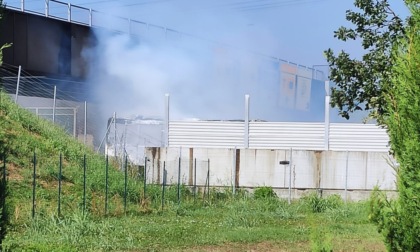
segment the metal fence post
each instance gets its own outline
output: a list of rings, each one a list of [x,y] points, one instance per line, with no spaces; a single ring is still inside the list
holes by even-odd
[[[147,157],[145,157],[144,164],[144,171],[143,184],[144,182],[143,189],[143,198],[146,199],[146,191],[147,175]]]
[[[37,161],[36,156],[36,151],[34,151],[33,158],[33,181],[32,200],[32,218],[36,217],[35,216],[35,205],[36,187],[36,165]]]
[[[85,100],[84,105],[84,145],[86,145],[87,135],[87,103]]]
[[[21,65],[19,65],[18,72],[17,83],[16,90],[15,99],[15,103],[19,102],[18,101],[19,91],[20,82],[21,72]]]
[[[108,176],[109,164],[108,155],[106,155],[106,163],[105,170],[106,168],[105,175],[105,215],[107,215],[108,211]]]
[[[114,157],[116,161],[117,159],[117,133],[116,118],[116,112],[114,112],[114,118],[113,116],[114,122]]]
[[[289,187],[288,191],[289,189],[288,196],[288,203],[291,204],[291,183],[292,175],[291,177],[292,171],[292,153],[293,149],[291,147],[290,149],[289,166]]]
[[[178,168],[178,178],[177,193],[178,204],[180,204],[181,198],[180,191],[181,175],[181,157],[179,157]]]
[[[56,86],[54,86],[54,90],[53,103],[53,111],[52,120],[54,124],[55,122],[55,118],[56,102]]]
[[[345,194],[344,199],[345,197],[345,203],[347,203],[347,198],[348,182],[348,167],[349,155],[349,151],[347,151],[346,158],[346,163],[345,178]]]
[[[127,169],[128,171],[127,163],[128,159],[127,154],[125,154],[124,171],[124,212],[126,212],[127,202],[127,176],[128,172]]]
[[[83,214],[85,213],[86,205],[86,154],[84,154],[83,159]]]
[[[197,188],[196,179],[197,163],[196,157],[194,160],[194,180],[193,191],[194,201],[196,201]]]
[[[165,193],[165,188],[167,176],[166,166],[166,162],[164,160],[163,165],[163,174],[162,189],[162,193],[161,206],[162,210],[164,209],[164,205]]]
[[[236,166],[237,158],[236,154],[237,156],[236,149],[237,149],[235,145],[233,156],[233,161],[232,178],[232,195],[235,196],[236,192]]]
[[[208,179],[207,182],[208,180],[208,184],[207,188],[208,186],[207,195],[209,201],[210,199],[210,159],[208,159],[208,165],[207,169],[208,167],[207,174]]]
[[[61,214],[61,187],[62,171],[62,154],[60,151],[59,161],[59,165],[58,182],[58,216],[62,215]]]

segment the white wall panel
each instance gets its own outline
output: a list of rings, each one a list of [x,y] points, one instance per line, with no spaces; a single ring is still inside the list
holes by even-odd
[[[236,149],[198,148],[181,148],[161,148],[161,153],[158,160],[152,157],[152,151],[148,148],[146,154],[154,163],[166,161],[166,168],[168,172],[168,183],[176,185],[178,174],[178,158],[181,154],[181,183],[191,185],[190,175],[188,165],[192,160],[197,159],[197,185],[202,186],[206,183],[207,171],[207,160],[210,159],[210,186],[232,186],[234,177],[232,173],[235,169],[234,154]],[[292,189],[303,189],[344,190],[346,186],[346,173],[347,151],[314,151],[292,150]],[[276,188],[288,188],[289,182],[289,165],[280,165],[278,161],[290,159],[290,150],[275,150],[241,149],[240,153],[238,178],[240,187],[249,187],[270,186]],[[396,190],[394,170],[387,163],[388,156],[385,152],[348,152],[347,190],[371,190],[377,185],[384,190]],[[154,174],[159,173],[154,170]]]
[[[368,124],[335,123],[331,123],[330,126],[330,143],[329,141],[330,150],[341,151],[363,151],[386,152],[389,150],[388,144],[389,138],[385,129],[383,129],[376,125]]]
[[[244,139],[244,122],[215,121],[171,121],[169,124],[169,147],[190,147],[227,148],[242,147]]]
[[[296,150],[325,150],[325,123],[301,123],[279,122],[249,122],[249,138],[246,138],[244,127],[244,122],[216,121],[175,121],[170,123],[169,128],[169,147],[192,147],[215,148],[244,148],[245,144],[245,139],[249,139],[249,149],[287,149],[292,148]],[[389,150],[388,144],[389,140],[386,130],[375,125],[369,124],[331,123],[329,130],[329,150],[340,151],[362,151],[385,152]]]
[[[286,149],[290,148],[304,150],[324,150],[324,123],[294,123],[272,122],[250,122],[249,143],[249,148],[264,149]]]

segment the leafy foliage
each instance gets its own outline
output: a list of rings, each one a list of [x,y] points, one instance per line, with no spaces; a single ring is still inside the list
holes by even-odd
[[[273,187],[266,186],[262,186],[264,187],[259,187],[254,190],[254,198],[259,199],[274,198],[278,197],[272,188]]]
[[[308,209],[314,213],[321,213],[326,211],[327,210],[336,209],[342,206],[343,205],[343,201],[339,195],[331,195],[325,198],[321,197],[318,193],[314,192],[303,197],[302,199]]]
[[[394,59],[392,55],[392,51],[398,41],[405,37],[405,29],[404,22],[391,9],[387,0],[355,0],[355,6],[360,9],[360,12],[349,10],[346,13],[346,19],[354,24],[354,28],[341,27],[335,32],[334,36],[340,40],[344,41],[353,40],[360,40],[363,48],[366,52],[361,59],[351,58],[349,53],[342,51],[336,56],[332,49],[328,49],[325,54],[330,67],[330,80],[334,82],[336,86],[332,87],[331,102],[332,105],[338,107],[340,115],[349,119],[350,113],[359,110],[370,110],[378,121],[381,122],[382,116],[387,110],[385,95],[392,86],[391,75],[391,69],[394,63]]]
[[[420,36],[419,32],[420,28],[420,6],[416,2],[408,3],[412,15],[407,28],[407,39],[401,42],[395,53],[397,59],[393,67],[392,76],[392,80],[395,85],[392,91],[389,92],[386,97],[388,113],[385,118],[386,125],[388,127],[392,150],[400,165],[397,171],[398,177],[397,183],[399,191],[399,196],[398,201],[384,204],[385,199],[378,197],[373,201],[379,205],[381,217],[373,219],[379,224],[379,228],[386,236],[389,249],[393,251],[420,251],[420,214],[419,210],[420,206],[420,157],[418,154],[420,151],[420,85]]]
[[[412,14],[405,24],[390,8],[387,0],[356,0],[355,5],[361,9],[361,13],[347,11],[347,19],[355,25],[355,29],[341,28],[334,35],[341,40],[360,39],[363,47],[367,52],[361,60],[351,59],[348,53],[342,52],[336,57],[330,49],[326,53],[331,69],[331,78],[336,84],[332,91],[332,104],[338,107],[342,116],[348,118],[350,112],[363,109],[372,110],[379,123],[387,128],[390,138],[391,150],[399,165],[396,169],[399,198],[395,200],[389,200],[377,190],[372,193],[370,219],[378,224],[378,229],[385,237],[386,243],[390,251],[420,251],[420,155],[420,86],[420,6],[418,1],[410,0],[404,1]]]

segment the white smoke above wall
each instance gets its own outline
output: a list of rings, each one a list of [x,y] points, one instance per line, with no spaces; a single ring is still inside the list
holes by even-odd
[[[176,41],[170,40],[157,40],[146,38],[131,37],[126,34],[115,34],[96,32],[98,43],[93,52],[86,53],[92,60],[90,75],[90,82],[94,96],[109,117],[114,112],[122,116],[129,117],[135,115],[141,115],[149,117],[162,117],[164,113],[164,94],[169,93],[171,97],[170,110],[171,119],[197,118],[204,119],[243,119],[244,111],[244,94],[258,95],[264,98],[263,104],[254,103],[254,107],[276,106],[276,98],[273,94],[278,91],[278,68],[267,69],[267,73],[274,75],[269,81],[267,77],[265,83],[261,83],[261,70],[266,66],[262,63],[268,60],[264,57],[217,44],[186,37],[181,38]]]

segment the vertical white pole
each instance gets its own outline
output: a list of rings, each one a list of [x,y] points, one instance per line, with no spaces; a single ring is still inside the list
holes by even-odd
[[[87,103],[85,100],[84,105],[84,145],[86,145],[87,131]]]
[[[21,0],[21,11],[24,12],[25,10],[24,4],[24,0]]]
[[[169,108],[170,110],[169,105],[170,98],[169,94],[165,94],[165,147],[168,147],[169,145]]]
[[[116,112],[114,112],[114,156],[116,160],[117,158],[117,134],[116,119]]]
[[[49,15],[49,0],[45,0],[45,16],[48,17]]]
[[[293,149],[291,148],[290,147],[289,166],[289,188],[288,203],[291,204],[291,185],[292,175],[291,177],[292,171],[292,153]]]
[[[325,150],[328,151],[329,149],[329,138],[330,120],[330,104],[329,85],[329,81],[325,81],[325,90],[326,94],[325,99],[325,118],[324,123],[325,121],[325,126],[324,145]]]
[[[19,65],[18,72],[17,82],[16,91],[15,99],[15,103],[17,103],[18,99],[19,91],[20,80],[21,72],[21,65]]]
[[[56,101],[56,86],[54,86],[54,91],[53,106],[53,113],[52,118],[54,124],[55,122],[55,117]]]
[[[250,98],[248,94],[246,95],[245,96],[245,110],[244,127],[244,148],[248,148],[249,146],[249,100]]]
[[[90,7],[89,12],[89,25],[91,28],[92,24],[92,10]]]
[[[348,167],[349,155],[349,151],[347,151],[346,159],[346,163],[345,178],[345,194],[344,199],[345,197],[345,201],[347,204],[347,197],[348,181]]]
[[[68,3],[68,22],[71,22],[71,3]]]

